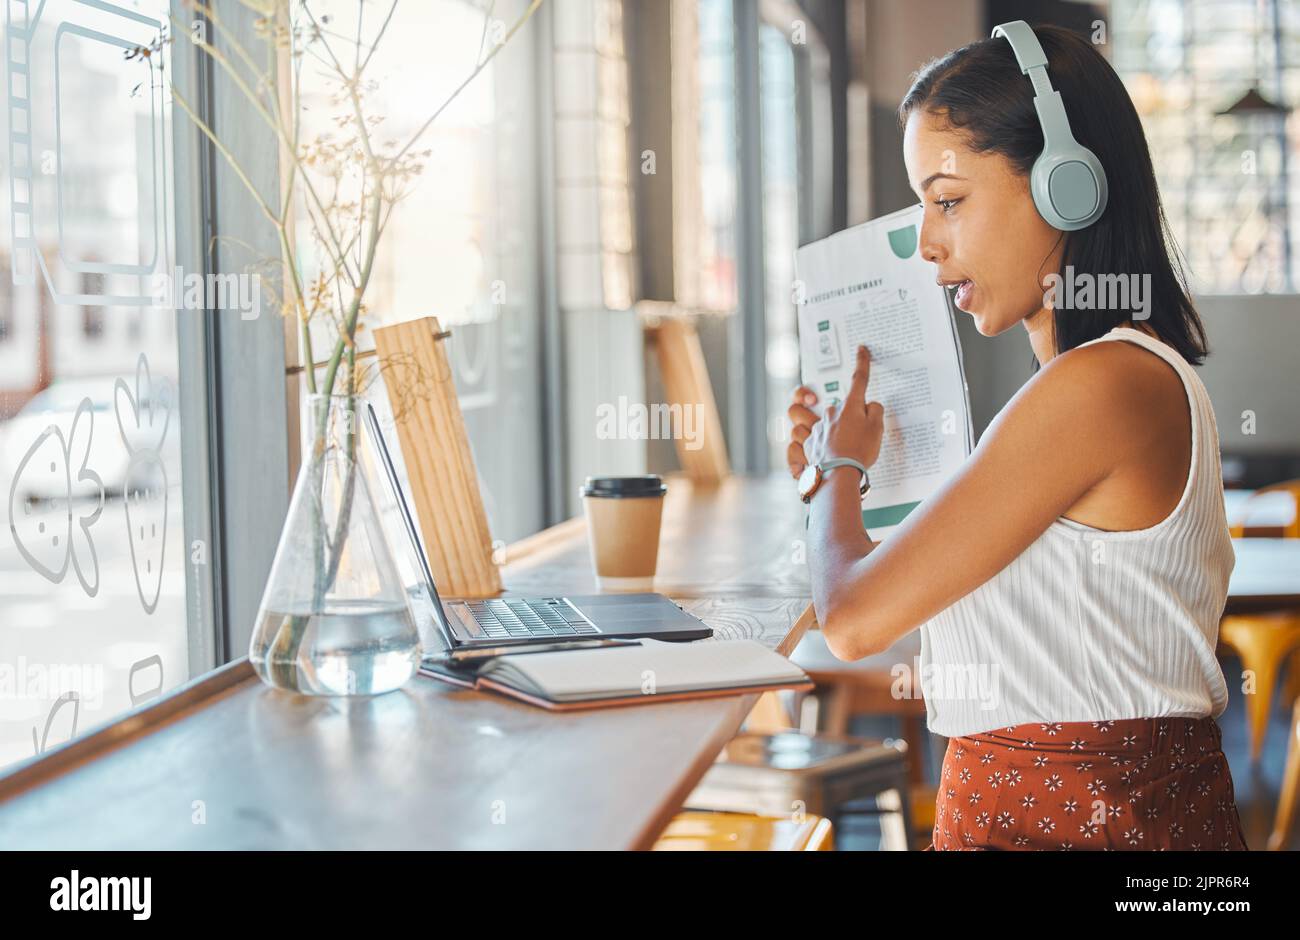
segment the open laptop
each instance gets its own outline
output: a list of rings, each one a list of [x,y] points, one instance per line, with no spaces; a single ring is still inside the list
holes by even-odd
[[[581,640],[651,638],[670,641],[703,639],[712,636],[713,630],[662,595],[654,593],[529,598],[511,597],[477,600],[441,599],[391,454],[372,404],[366,403],[366,425],[407,535],[419,583],[410,587],[427,602],[414,604],[418,611],[427,609],[437,633],[431,639],[444,649],[433,651],[425,641],[426,653],[533,644],[554,644]],[[422,640],[427,633],[420,624]]]

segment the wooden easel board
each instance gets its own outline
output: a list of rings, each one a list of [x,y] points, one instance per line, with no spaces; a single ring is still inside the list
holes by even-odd
[[[470,445],[454,382],[453,374],[437,318],[429,317],[374,329],[375,342],[394,417],[410,485],[409,497],[413,501],[430,566],[440,593],[452,597],[482,597],[498,595],[503,589],[499,570],[493,559],[492,542]]]

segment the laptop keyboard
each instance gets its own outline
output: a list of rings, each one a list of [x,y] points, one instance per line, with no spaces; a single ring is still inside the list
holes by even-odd
[[[487,637],[497,639],[528,637],[569,637],[595,635],[600,632],[591,622],[573,607],[560,598],[547,598],[536,600],[506,598],[464,602],[474,618]]]

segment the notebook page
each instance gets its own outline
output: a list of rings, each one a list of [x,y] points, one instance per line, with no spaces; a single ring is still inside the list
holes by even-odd
[[[687,643],[675,643],[646,639],[636,646],[556,652],[500,657],[480,673],[558,701],[574,699],[661,693],[804,681],[803,671],[779,654],[749,639]]]

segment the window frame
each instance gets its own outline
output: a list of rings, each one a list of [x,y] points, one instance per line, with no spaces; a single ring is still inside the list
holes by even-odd
[[[284,322],[275,309],[246,322],[228,313],[178,311],[179,398],[181,411],[187,604],[192,678],[245,654],[289,499],[290,445],[297,417],[289,408]],[[241,260],[225,244],[246,244],[266,257],[279,257],[279,245],[224,160],[193,122],[180,115],[173,124],[177,265],[201,275],[241,272]],[[279,153],[273,133],[254,122],[240,120],[246,105],[239,90],[190,42],[173,43],[173,81],[244,166],[254,169],[254,182],[269,192],[279,191]],[[239,5],[226,15],[225,24],[246,47],[257,48],[251,11]],[[172,0],[172,16],[179,23],[194,15],[184,0]],[[257,448],[225,446],[231,440],[257,441]],[[208,25],[208,32],[219,44],[223,37]]]
[[[760,25],[767,22],[784,26],[798,18],[807,25],[808,48],[793,47],[797,85],[796,92],[802,112],[796,114],[799,160],[800,244],[830,232],[817,232],[812,176],[807,171],[806,157],[823,141],[814,139],[812,104],[813,80],[834,99],[834,85],[830,78],[830,49],[813,17],[792,0],[763,0],[755,3],[737,1],[732,5],[735,27],[737,148],[738,166],[737,242],[739,315],[729,319],[730,358],[741,367],[729,370],[731,455],[738,471],[763,474],[772,470],[768,435],[766,348],[767,330],[764,247]],[[832,156],[829,183],[831,190],[829,218],[834,229],[834,161]],[[830,140],[824,141],[832,152],[842,145],[829,126]]]

